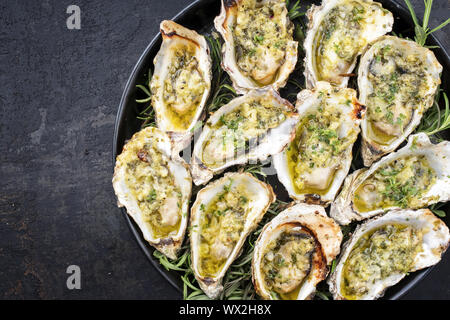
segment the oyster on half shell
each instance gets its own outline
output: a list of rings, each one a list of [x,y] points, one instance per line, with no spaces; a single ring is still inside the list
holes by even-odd
[[[194,146],[193,157],[191,164],[191,171],[194,182],[197,185],[206,183],[216,174],[233,165],[242,164],[252,160],[264,160],[269,156],[281,152],[294,136],[295,126],[298,120],[298,116],[289,102],[278,95],[276,91],[269,89],[267,90],[254,90],[242,96],[237,97],[216,111],[208,120]]]
[[[385,36],[372,43],[362,57],[358,72],[358,85],[360,94],[359,99],[367,108],[367,115],[361,124],[362,136],[362,155],[365,166],[369,166],[385,154],[392,152],[410,135],[419,124],[424,112],[433,105],[435,93],[440,83],[440,75],[442,68],[432,51],[419,45],[415,42],[391,36]]]
[[[419,209],[438,202],[450,201],[450,142],[446,141],[433,145],[425,133],[409,136],[408,144],[403,148],[386,156],[368,168],[357,170],[347,177],[341,192],[331,206],[330,216],[343,226],[353,221],[360,221],[393,209],[404,208]]]
[[[304,44],[305,56],[305,76],[307,88],[314,88],[317,81],[327,81],[336,86],[346,87],[351,73],[355,66],[357,58],[362,52],[367,44],[381,36],[391,31],[393,23],[393,14],[382,7],[380,3],[369,0],[323,0],[321,6],[313,6],[306,12],[309,19],[308,28]]]
[[[297,51],[298,43],[293,40],[293,24],[289,19],[285,1],[281,0],[222,0],[222,7],[220,15],[215,18],[215,26],[224,39],[222,67],[229,75],[237,92],[241,94],[253,89],[270,87],[277,90],[285,85],[290,73],[294,70],[297,60]]]
[[[192,185],[191,177],[186,163],[180,158],[173,154],[173,144],[169,135],[157,128],[149,127],[136,133],[125,145],[122,152],[117,158],[112,182],[115,193],[118,199],[118,207],[124,206],[142,232],[143,236],[151,245],[171,259],[175,259],[183,241],[188,219],[188,211]]]
[[[387,288],[396,284],[409,273],[434,265],[440,261],[449,244],[450,238],[448,227],[428,209],[416,210],[394,210],[383,215],[369,220],[358,226],[344,246],[334,272],[328,280],[330,291],[333,295],[334,299],[371,300],[381,297]]]
[[[364,114],[364,109],[356,98],[356,91],[349,88],[340,88],[332,87],[328,82],[317,82],[317,87],[312,90],[303,90],[298,94],[296,106],[300,119],[296,129],[295,139],[280,153],[273,156],[274,164],[278,178],[285,187],[292,199],[304,202],[327,205],[334,200],[336,195],[349,171],[352,159],[352,147],[359,134],[359,123]]]
[[[211,82],[211,62],[208,44],[203,36],[172,21],[166,20],[161,22],[160,29],[163,41],[160,49],[154,60],[154,72],[150,85],[152,93],[152,105],[155,112],[157,124],[161,130],[174,132],[173,138],[180,143],[180,148],[185,147],[190,141],[192,130],[201,117],[210,92]]]
[[[275,201],[275,196],[270,185],[265,184],[248,173],[227,173],[224,177],[209,184],[197,193],[197,197],[191,209],[191,228],[190,239],[192,259],[192,269],[201,288],[210,298],[217,298],[223,290],[222,279],[230,265],[240,254],[247,237],[256,227],[268,209],[271,203]]]
[[[255,249],[252,264],[252,277],[255,289],[261,298],[275,300],[301,300],[313,298],[317,284],[326,278],[328,271],[328,267],[339,253],[342,239],[342,231],[335,221],[327,216],[323,207],[318,205],[298,204],[285,210],[276,216],[271,222],[266,225],[255,244]]]

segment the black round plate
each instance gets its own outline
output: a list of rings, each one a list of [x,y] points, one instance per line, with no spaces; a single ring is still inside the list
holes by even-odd
[[[153,39],[140,57],[131,74],[127,83],[121,99],[116,119],[113,146],[113,166],[117,156],[121,151],[126,141],[141,128],[141,121],[136,118],[143,107],[135,102],[137,93],[136,85],[144,83],[148,70],[153,67],[153,60],[161,45],[161,37],[158,33]],[[202,34],[209,34],[213,28],[213,19],[220,13],[220,0],[197,0],[175,16],[172,20],[186,27],[197,31]],[[154,248],[149,245],[143,238],[141,232],[137,226],[127,214],[125,209],[122,209],[123,214],[138,243],[147,257],[155,267],[169,283],[182,292],[183,285],[179,273],[166,271],[153,255]],[[385,8],[391,11],[394,16],[394,33],[413,38],[414,27],[408,11],[393,0],[379,0]],[[388,289],[384,297],[386,299],[398,299],[425,277],[432,268],[428,268],[409,275],[396,285]],[[443,66],[444,71],[450,69],[450,56],[432,34],[428,39],[427,45],[440,47],[433,50],[438,60]],[[285,190],[276,177],[269,180],[278,196],[283,200],[287,200]],[[442,76],[442,82],[441,86],[447,93],[450,86],[450,73],[444,72]],[[304,9],[311,4],[320,4],[320,1],[302,0],[301,4]],[[450,212],[450,204],[446,204],[442,209],[446,212]],[[294,74],[290,76],[303,79],[301,74]],[[444,220],[449,226],[450,217],[448,216]],[[449,139],[450,135],[447,131],[445,138]],[[304,72],[302,67],[298,73]]]

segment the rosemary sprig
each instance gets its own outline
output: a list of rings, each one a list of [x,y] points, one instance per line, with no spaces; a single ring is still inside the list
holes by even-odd
[[[445,211],[440,209],[441,207],[445,205],[445,203],[438,203],[431,205],[429,209],[436,215],[442,218],[446,217],[446,213]]]
[[[321,299],[322,300],[330,300],[331,294],[329,292],[321,291],[317,290],[315,294],[316,296],[317,297]]]
[[[150,126],[156,126],[155,112],[151,104],[152,93],[151,92],[150,84],[152,77],[152,72],[149,68],[147,78],[146,85],[139,84],[135,86],[145,95],[145,98],[134,100],[139,104],[145,104],[151,102],[138,114],[137,119],[144,121],[143,122],[142,127],[143,128]]]
[[[438,89],[433,105],[433,107],[428,110],[423,117],[420,124],[416,130],[416,132],[421,132],[425,133],[430,136],[437,135],[441,132],[445,130],[450,129],[450,110],[449,101],[446,93],[439,89]],[[444,110],[439,105],[439,103],[441,92],[443,97],[444,103]],[[437,140],[443,140],[441,137],[437,136]]]
[[[243,171],[246,172],[250,173],[257,178],[263,178],[264,181],[268,175],[264,172],[264,166],[267,165],[267,162],[266,162],[264,163],[249,164],[243,167]]]
[[[305,15],[306,13],[302,11],[301,12],[300,4],[300,0],[297,0],[295,4],[288,10],[288,15],[291,20],[293,20]],[[288,0],[286,0],[286,7],[289,8],[290,1]]]
[[[415,40],[419,45],[424,46],[429,35],[445,26],[450,23],[450,18],[449,18],[438,26],[430,30],[428,26],[431,11],[433,0],[424,0],[425,7],[422,25],[420,24],[416,14],[409,0],[404,0],[405,3],[410,13],[415,26]]]
[[[207,41],[209,42],[212,62],[212,74],[213,82],[211,88],[211,92],[210,97],[208,102],[207,111],[211,113],[215,111],[222,106],[237,96],[237,94],[233,87],[231,86],[231,82],[227,74],[223,70],[221,66],[222,58],[222,45],[217,34],[213,32],[211,36],[206,36]]]

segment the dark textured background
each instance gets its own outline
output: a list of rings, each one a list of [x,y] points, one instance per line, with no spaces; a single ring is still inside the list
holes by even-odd
[[[125,83],[137,59],[157,32],[160,20],[172,17],[192,1],[180,0],[43,1],[3,0],[0,5],[0,137],[0,298],[15,299],[78,299],[82,298],[157,299],[180,298],[179,294],[157,272],[143,254],[132,236],[120,211],[116,207],[111,182],[112,171],[111,156],[115,115]],[[404,298],[437,299],[450,299],[450,254],[423,281],[407,294]],[[80,265],[82,273],[82,289],[70,291],[66,287],[66,267],[73,264]],[[80,6],[82,14],[81,30],[67,30],[66,25],[66,7],[72,3]],[[450,4],[449,0],[436,0],[430,24],[435,26],[449,16]],[[450,51],[449,28],[436,34],[446,48]],[[412,0],[422,14],[422,0]]]

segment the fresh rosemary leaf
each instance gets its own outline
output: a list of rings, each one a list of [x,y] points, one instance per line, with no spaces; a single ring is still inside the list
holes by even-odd
[[[446,215],[445,211],[437,209],[432,209],[432,212],[436,215],[442,218],[445,217],[446,217]]]
[[[409,0],[404,0],[405,3],[410,13],[412,19],[415,26],[415,40],[420,46],[425,46],[426,42],[428,36],[434,32],[444,27],[450,23],[450,18],[449,18],[438,26],[430,30],[428,26],[430,16],[433,2],[433,0],[424,0],[425,9],[424,11],[423,22],[421,26],[419,22],[416,14],[412,5]]]
[[[292,20],[294,20],[300,17],[305,15],[305,12],[299,11],[301,10],[300,5],[300,0],[299,0],[289,9],[288,14],[289,18]],[[286,7],[289,8],[289,1],[286,1]]]
[[[450,108],[448,99],[447,94],[438,89],[438,93],[436,94],[434,103],[432,108],[429,109],[422,118],[421,122],[415,132],[421,132],[425,133],[430,136],[435,136],[439,140],[443,139],[436,135],[445,130],[450,129]],[[444,103],[444,107],[442,110],[439,104],[440,97],[441,91]]]
[[[136,85],[136,87],[140,89],[149,97],[151,97],[152,94],[151,94],[150,90],[145,87],[146,86],[140,85]]]

